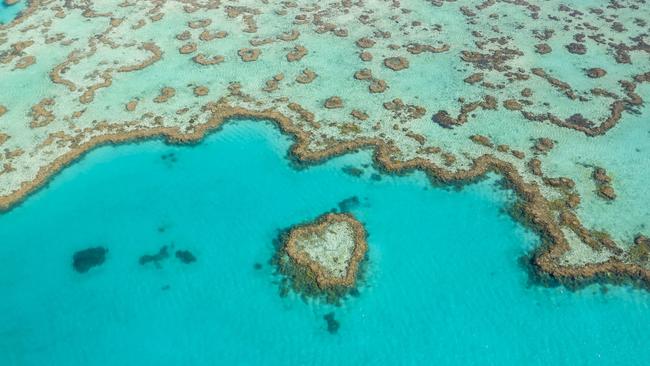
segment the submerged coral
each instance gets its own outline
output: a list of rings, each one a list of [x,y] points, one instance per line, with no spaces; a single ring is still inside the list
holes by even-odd
[[[105,261],[106,255],[108,251],[105,247],[91,247],[74,253],[73,258],[73,268],[79,273],[84,273],[88,272],[91,268],[96,267],[102,265]]]
[[[168,245],[163,245],[158,252],[158,253],[150,255],[151,254],[145,254],[139,258],[139,265],[145,265],[149,263],[153,263],[158,268],[162,267],[161,266],[160,262],[167,259],[169,256],[168,249]]]

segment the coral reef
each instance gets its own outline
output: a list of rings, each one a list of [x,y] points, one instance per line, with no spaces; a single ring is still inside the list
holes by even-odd
[[[276,259],[279,272],[287,276],[292,283],[293,289],[302,294],[309,296],[318,296],[325,295],[328,301],[335,302],[350,291],[356,284],[360,262],[365,258],[367,247],[365,229],[350,213],[329,213],[318,218],[314,222],[296,226],[290,229],[283,238]]]
[[[290,153],[297,162],[311,163],[359,149],[373,149],[376,166],[393,173],[421,169],[436,182],[458,185],[493,171],[503,176],[520,197],[520,217],[540,234],[544,243],[532,260],[537,270],[561,281],[604,279],[611,273],[644,281],[650,278],[648,262],[633,260],[644,245],[635,244],[637,235],[646,235],[646,191],[626,187],[641,187],[638,162],[647,160],[647,145],[627,144],[621,138],[645,133],[634,120],[645,117],[650,69],[647,29],[648,7],[633,0],[621,0],[613,4],[573,4],[571,9],[558,0],[535,3],[520,1],[456,1],[351,3],[259,2],[244,0],[234,5],[229,2],[124,2],[119,5],[95,1],[71,2],[32,0],[16,19],[0,27],[0,71],[5,92],[0,98],[0,208],[10,209],[61,169],[97,145],[161,137],[176,143],[194,143],[232,117],[268,118],[297,140]],[[606,166],[607,172],[586,171],[584,167]]]
[[[148,254],[142,255],[139,259],[139,265],[145,265],[149,263],[153,263],[157,268],[161,268],[160,262],[168,258],[169,256],[168,250],[168,245],[163,245],[157,253],[152,255]]]
[[[180,260],[183,263],[188,264],[192,263],[196,261],[196,258],[193,253],[192,253],[188,250],[177,250],[175,254],[176,258]]]
[[[108,251],[105,247],[91,247],[74,253],[73,258],[73,269],[79,273],[84,273],[88,272],[91,268],[96,267],[102,265],[105,261],[106,255]]]

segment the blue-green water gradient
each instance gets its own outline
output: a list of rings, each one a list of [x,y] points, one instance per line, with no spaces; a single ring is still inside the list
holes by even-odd
[[[0,365],[342,365],[451,364],[480,365],[633,365],[650,361],[647,331],[650,320],[650,295],[630,288],[593,286],[574,293],[562,288],[529,287],[527,274],[517,260],[538,245],[538,239],[502,212],[514,200],[512,193],[497,188],[497,176],[457,191],[431,187],[423,173],[372,179],[370,166],[360,178],[344,173],[342,167],[370,164],[369,151],[348,155],[297,171],[285,157],[291,141],[267,122],[239,121],[230,123],[197,146],[171,146],[155,141],[96,149],[54,178],[51,183],[13,210],[0,215]],[[278,230],[312,219],[356,195],[361,203],[350,210],[369,231],[368,269],[358,297],[350,297],[339,307],[279,295],[278,278],[269,264]],[[109,249],[105,264],[82,275],[71,268],[74,251],[100,245]],[[194,264],[184,264],[172,257],[161,262],[161,268],[137,263],[140,255],[156,253],[163,244],[189,250],[198,257]],[[322,315],[333,311],[341,326],[337,334],[330,334]]]
[[[5,5],[4,1],[0,1],[0,24],[5,24],[10,22],[14,19],[26,8],[28,4],[28,0],[23,0],[13,5]]]

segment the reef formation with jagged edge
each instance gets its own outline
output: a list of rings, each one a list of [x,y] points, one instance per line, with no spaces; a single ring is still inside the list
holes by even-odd
[[[532,259],[535,269],[559,281],[587,281],[594,278],[624,277],[650,283],[650,263],[646,252],[650,215],[647,165],[650,161],[646,101],[650,95],[649,8],[644,0],[608,1],[597,7],[577,1],[528,2],[524,0],[448,1],[368,1],[274,2],[201,0],[96,2],[88,0],[56,1],[32,0],[16,20],[0,27],[0,74],[3,84],[0,107],[0,208],[9,209],[75,159],[97,145],[163,136],[174,143],[196,142],[232,117],[268,118],[297,140],[291,152],[298,161],[314,162],[358,149],[374,149],[375,164],[391,173],[422,169],[438,182],[454,184],[472,181],[491,171],[502,174],[521,199],[514,213],[541,234],[544,244]]]

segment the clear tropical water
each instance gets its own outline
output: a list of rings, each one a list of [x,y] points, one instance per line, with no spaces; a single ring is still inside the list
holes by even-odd
[[[513,201],[511,193],[497,188],[497,176],[455,191],[431,187],[423,174],[373,177],[373,168],[366,168],[363,176],[357,178],[343,172],[345,166],[361,167],[371,161],[368,151],[345,156],[296,171],[285,157],[291,142],[268,123],[237,120],[194,147],[169,146],[159,141],[98,148],[65,170],[48,185],[11,211],[0,215],[0,365],[214,365],[221,364],[280,365],[309,364],[357,365],[361,364],[634,365],[650,360],[646,329],[650,321],[650,294],[630,288],[593,286],[575,293],[562,289],[531,286],[517,259],[538,245],[537,238],[501,212]],[[367,226],[370,248],[367,274],[358,296],[347,299],[340,308],[292,296],[279,297],[278,279],[268,262],[274,251],[273,241],[279,230],[313,218],[355,195],[361,202],[350,210]],[[139,257],[171,244],[196,254],[197,262],[185,265],[172,256],[158,267],[138,264]],[[100,245],[109,249],[106,262],[82,275],[71,268],[74,251]],[[323,315],[333,311],[341,326],[337,334],[329,334]]]
[[[20,12],[24,10],[27,6],[28,0],[24,0],[10,6],[5,4],[4,1],[0,1],[0,24],[5,24],[10,22],[19,15]]]

